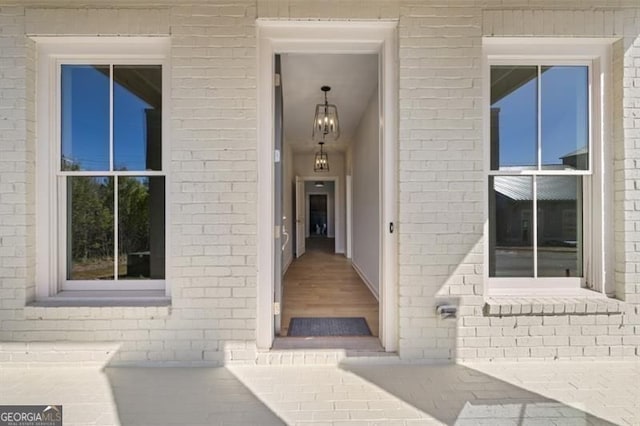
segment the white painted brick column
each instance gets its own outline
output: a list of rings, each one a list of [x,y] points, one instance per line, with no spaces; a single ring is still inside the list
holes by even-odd
[[[406,358],[445,359],[455,357],[456,325],[455,321],[442,321],[436,317],[435,308],[439,297],[480,299],[482,279],[482,174],[483,160],[481,102],[481,10],[476,8],[407,5],[402,7],[399,29],[400,87],[400,246],[399,251],[400,273],[400,356]],[[467,345],[489,346],[489,338],[463,337]]]
[[[173,271],[174,311],[177,316],[198,321],[199,335],[195,342],[205,361],[217,361],[226,350],[228,359],[255,358],[256,278],[256,118],[256,69],[255,6],[253,1],[226,4],[177,7],[172,10],[172,138],[175,142],[172,146],[172,233],[175,237],[171,255],[175,266]]]
[[[20,7],[9,7],[1,6],[0,11],[0,278],[0,340],[10,339],[14,330],[21,327],[21,310],[27,297],[33,297],[34,257],[34,210],[33,206],[34,170],[33,117],[29,115],[27,107],[33,105],[32,87],[28,82],[28,78],[33,75],[33,57],[28,55],[28,42],[24,37],[24,9]]]

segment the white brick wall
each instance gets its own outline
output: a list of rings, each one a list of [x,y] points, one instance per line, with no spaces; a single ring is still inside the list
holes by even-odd
[[[481,140],[481,15],[479,10],[462,7],[435,7],[431,5],[402,7],[399,25],[400,94],[400,160],[399,169],[400,191],[399,221],[400,243],[399,251],[400,273],[400,356],[406,357],[450,359],[454,347],[470,345],[489,348],[489,337],[456,336],[455,322],[436,319],[436,296],[463,296],[480,304],[482,261],[482,180],[483,154]]]
[[[253,356],[255,344],[255,243],[256,239],[255,92],[255,3],[240,1],[218,5],[160,6],[156,8],[0,8],[0,91],[0,128],[0,272],[2,279],[0,310],[0,341],[24,341],[121,342],[114,362],[167,361],[218,363],[226,359]],[[171,150],[170,197],[172,247],[168,248],[171,268],[169,274],[172,291],[172,307],[120,307],[66,308],[24,307],[26,302],[34,299],[34,141],[35,45],[28,36],[51,35],[171,35],[171,118],[169,142]]]
[[[118,9],[114,8],[95,8],[90,7],[77,9],[61,8],[28,8],[24,9],[25,34],[43,36],[52,35],[164,35],[168,34],[170,15],[167,7],[137,9],[127,8]]]
[[[33,262],[33,240],[30,236],[33,232],[33,208],[28,189],[33,189],[33,160],[32,127],[27,124],[30,117],[27,113],[27,105],[32,105],[32,99],[27,99],[27,81],[29,76],[27,68],[32,62],[27,53],[27,42],[24,37],[13,36],[24,33],[23,9],[18,7],[0,7],[0,192],[0,291],[0,340],[8,340],[11,334],[7,323],[20,319],[20,311],[27,296],[33,294],[33,272],[31,266]]]
[[[251,1],[236,4],[188,6],[172,8],[171,21],[172,45],[172,136],[176,142],[172,147],[172,193],[176,195],[172,207],[173,226],[172,234],[176,239],[171,252],[175,265],[172,282],[173,313],[185,319],[171,327],[180,335],[182,328],[193,329],[192,355],[196,360],[202,350],[205,360],[218,360],[226,342],[253,342],[255,338],[256,295],[255,282],[256,207],[255,122],[256,101],[255,66],[255,6]],[[235,354],[245,349],[244,344],[236,344]]]
[[[640,303],[640,258],[638,254],[640,238],[640,206],[637,195],[639,189],[638,172],[640,153],[640,96],[640,38],[638,34],[640,13],[636,12],[634,21],[629,17],[625,19],[624,36],[621,47],[622,53],[617,59],[617,71],[622,78],[621,87],[616,94],[622,104],[622,114],[617,116],[618,134],[616,138],[616,205],[617,209],[616,226],[616,253],[617,257],[616,280],[622,297],[629,302]]]
[[[87,1],[80,3],[48,2],[49,8],[0,6],[0,311],[0,341],[121,342],[114,362],[175,361],[200,363],[255,359],[256,283],[256,18],[301,19],[398,19],[399,44],[399,316],[400,356],[405,359],[520,359],[640,355],[640,209],[636,168],[640,165],[640,9],[637,1],[520,0],[505,6],[502,0],[408,1],[348,1],[310,2],[306,1],[236,0],[228,2],[170,2],[159,0],[157,6],[125,6],[106,8],[103,2]],[[24,35],[171,35],[171,114],[170,257],[171,307],[24,308],[34,297],[34,246],[35,44]],[[620,313],[594,314],[485,316],[483,312],[483,171],[481,46],[483,36],[558,36],[621,37],[614,50],[615,251],[617,296],[627,302]],[[441,296],[460,300],[458,321],[437,319],[434,307]]]

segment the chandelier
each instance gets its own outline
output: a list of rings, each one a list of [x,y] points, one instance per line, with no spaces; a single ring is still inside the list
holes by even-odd
[[[312,135],[314,140],[329,138],[331,140],[337,140],[340,135],[340,129],[339,125],[337,108],[334,104],[329,104],[327,98],[327,92],[332,89],[328,86],[322,86],[321,89],[324,93],[324,103],[316,105],[313,131]]]
[[[319,142],[320,150],[315,154],[314,165],[314,172],[328,172],[329,170],[328,158],[327,153],[323,151],[324,141]]]

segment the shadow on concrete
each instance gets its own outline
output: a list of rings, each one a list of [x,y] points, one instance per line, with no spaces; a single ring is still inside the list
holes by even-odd
[[[615,424],[560,402],[516,386],[468,367],[453,364],[447,365],[386,365],[382,366],[370,365],[344,364],[340,368],[352,373],[384,390],[444,424],[460,426],[505,425],[523,426],[530,425],[565,425],[580,426],[593,425],[614,426]]]
[[[267,407],[225,368],[106,368],[104,371],[110,382],[121,425],[284,425],[283,421]]]

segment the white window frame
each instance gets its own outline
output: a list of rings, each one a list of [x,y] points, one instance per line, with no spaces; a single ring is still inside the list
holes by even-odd
[[[578,39],[558,38],[520,38],[484,37],[483,42],[483,123],[485,155],[484,162],[484,296],[499,295],[534,295],[544,293],[565,293],[588,288],[604,293],[610,293],[613,286],[613,240],[612,155],[610,92],[611,45],[617,40],[606,38],[582,38]],[[490,111],[490,69],[492,65],[587,65],[589,69],[589,170],[535,170],[519,171],[491,170]],[[590,213],[584,215],[582,252],[583,260],[583,277],[489,277],[489,222],[489,177],[494,175],[559,175],[583,177],[583,211]],[[532,213],[532,221],[537,216]],[[534,244],[537,237],[533,235]]]
[[[81,291],[87,294],[114,296],[132,294],[145,295],[139,291],[161,291],[168,296],[169,246],[169,150],[167,142],[169,138],[169,65],[168,61],[169,41],[168,37],[34,37],[37,49],[37,69],[36,102],[37,113],[36,174],[36,296],[40,300],[66,292]],[[165,176],[165,279],[135,280],[66,280],[66,207],[63,202],[66,198],[66,186],[59,183],[68,175],[87,176],[96,175],[96,172],[66,172],[60,170],[60,124],[61,68],[63,64],[116,65],[162,65],[162,171],[99,172],[100,176],[128,175],[133,176]]]

